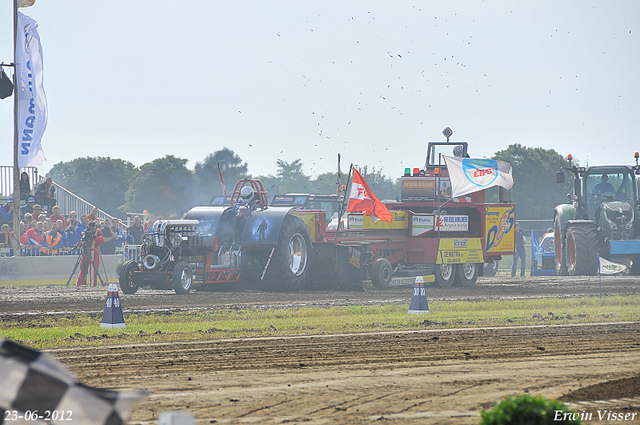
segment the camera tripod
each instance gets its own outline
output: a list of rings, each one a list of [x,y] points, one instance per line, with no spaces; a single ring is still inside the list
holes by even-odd
[[[89,258],[91,267],[92,265],[101,285],[104,286],[104,283],[99,273],[99,270],[96,264],[94,259],[86,245],[82,242],[82,252],[79,254],[73,269],[69,278],[66,284],[67,288],[70,282],[78,267],[82,263],[82,259],[85,255]],[[87,265],[87,275],[89,268]],[[89,281],[91,280],[89,275]]]

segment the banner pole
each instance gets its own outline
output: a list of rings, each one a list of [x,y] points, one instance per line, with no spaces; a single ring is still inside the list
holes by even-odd
[[[13,154],[14,158],[13,169],[13,188],[14,207],[13,216],[13,241],[12,245],[14,250],[14,256],[20,256],[20,197],[20,173],[19,166],[18,117],[19,79],[18,75],[20,65],[17,61],[17,55],[16,51],[17,47],[18,11],[18,0],[13,0],[13,39],[14,71],[14,139]]]

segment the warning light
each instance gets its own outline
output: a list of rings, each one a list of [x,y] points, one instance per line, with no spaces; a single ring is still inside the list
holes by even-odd
[[[405,168],[404,175],[405,176],[410,176],[411,174],[411,169],[409,168]]]
[[[567,156],[567,160],[570,161],[572,161],[573,157],[572,158],[572,154],[568,154]]]
[[[436,176],[440,174],[440,169],[441,168],[437,167],[434,169],[434,173]]]
[[[634,154],[634,158],[637,160],[640,156],[639,152],[636,151]]]
[[[418,176],[420,171],[420,169],[416,167],[417,168],[413,168],[413,176]]]

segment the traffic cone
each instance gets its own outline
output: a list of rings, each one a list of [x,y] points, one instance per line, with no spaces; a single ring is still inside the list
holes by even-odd
[[[429,313],[429,309],[426,294],[426,290],[424,286],[424,280],[422,276],[416,276],[415,284],[411,301],[408,313],[411,314],[420,314]]]
[[[106,328],[110,329],[115,328],[125,328],[125,324],[117,286],[118,285],[110,283],[108,289],[108,293],[102,318],[101,328]]]

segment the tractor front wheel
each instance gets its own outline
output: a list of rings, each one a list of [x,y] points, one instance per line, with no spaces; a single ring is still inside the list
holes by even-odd
[[[122,265],[120,270],[119,279],[119,284],[121,289],[123,293],[128,294],[134,294],[138,291],[138,286],[133,280],[133,274],[138,268],[138,264],[130,260],[126,260]]]
[[[565,255],[567,259],[569,275],[585,275],[592,276],[597,274],[598,268],[598,262],[597,258],[598,248],[598,242],[597,231],[595,225],[590,224],[586,225],[572,226],[567,229],[566,244],[566,251]]]
[[[188,264],[184,262],[178,262],[175,266],[173,272],[173,282],[174,290],[176,294],[181,295],[188,294],[191,289],[193,281],[193,274]]]
[[[554,232],[555,254],[555,258],[556,272],[558,276],[568,276],[568,270],[565,256],[564,256],[562,240],[561,225],[560,220],[558,216],[556,216],[554,222]]]

